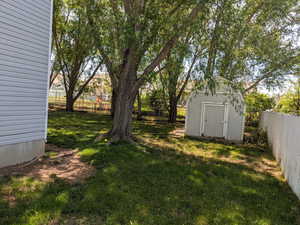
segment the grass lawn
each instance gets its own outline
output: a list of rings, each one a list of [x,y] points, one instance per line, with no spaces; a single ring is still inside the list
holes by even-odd
[[[175,128],[166,123],[153,121],[135,122],[134,133],[139,139],[139,144],[135,145],[124,144],[120,145],[107,145],[106,140],[100,143],[93,143],[94,138],[110,128],[110,120],[109,116],[99,114],[52,112],[49,117],[49,143],[65,148],[78,149],[82,160],[96,168],[96,172],[86,180],[75,183],[69,183],[62,179],[53,177],[53,181],[49,182],[41,181],[35,177],[13,176],[0,176],[0,225],[12,224],[33,225],[133,225],[289,225],[300,225],[300,208],[299,202],[279,173],[277,166],[270,154],[259,147],[248,145],[234,146],[179,137],[170,134]],[[55,155],[50,152],[48,156]]]

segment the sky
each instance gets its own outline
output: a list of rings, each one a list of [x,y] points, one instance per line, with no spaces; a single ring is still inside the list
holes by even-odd
[[[267,94],[270,96],[276,96],[285,94],[292,86],[293,85],[292,82],[295,82],[297,78],[295,77],[297,76],[290,76],[287,80],[283,85],[281,88],[277,88],[270,90],[269,90],[264,87],[260,87],[259,86],[258,91],[262,93]]]

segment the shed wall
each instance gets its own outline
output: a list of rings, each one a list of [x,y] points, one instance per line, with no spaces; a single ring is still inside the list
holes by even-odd
[[[187,108],[186,129],[186,135],[191,136],[197,137],[201,136],[201,123],[202,123],[201,119],[202,103],[204,102],[219,103],[223,104],[228,103],[229,110],[228,114],[227,133],[227,139],[234,141],[243,141],[244,123],[244,118],[243,111],[236,110],[233,104],[231,104],[227,96],[222,93],[218,93],[214,95],[206,95],[203,93],[195,93],[191,95],[191,96],[188,102]]]
[[[1,0],[0,3],[0,106],[0,146],[36,141],[37,140],[45,140],[47,113],[48,72],[49,64],[49,51],[51,20],[51,0]]]

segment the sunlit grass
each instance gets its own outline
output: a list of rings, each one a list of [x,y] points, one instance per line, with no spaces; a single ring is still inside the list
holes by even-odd
[[[267,171],[259,170],[254,166],[267,161],[272,167],[274,162],[268,151],[264,151],[252,145],[230,145],[173,136],[168,134],[177,127],[181,128],[182,124],[170,125],[163,121],[159,122],[149,121],[135,122],[134,133],[139,138],[139,144],[108,145],[106,141],[95,143],[95,138],[101,133],[108,131],[111,125],[110,116],[97,114],[53,112],[49,118],[49,142],[62,147],[79,149],[81,158],[85,162],[94,166],[97,170],[95,174],[83,183],[69,184],[59,179],[49,183],[42,182],[37,179],[17,176],[0,178],[0,224],[33,225],[83,224],[126,225],[237,225],[299,225],[299,202],[281,177],[274,176]]]

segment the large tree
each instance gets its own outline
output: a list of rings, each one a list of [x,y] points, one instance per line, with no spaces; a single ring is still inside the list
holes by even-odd
[[[207,27],[208,39],[207,53],[203,60],[203,71],[204,75],[219,75],[224,77],[233,82],[235,86],[241,88],[243,93],[247,93],[252,89],[262,84],[267,87],[277,86],[283,83],[287,76],[296,72],[299,67],[299,45],[296,45],[297,40],[294,36],[298,33],[295,29],[296,20],[295,9],[298,0],[287,0],[283,1],[271,0],[266,1],[262,0],[220,0],[213,9],[214,13]],[[249,85],[244,86],[245,82]]]
[[[204,28],[199,30],[198,35],[203,36],[195,46],[205,47],[205,51],[198,63],[199,76],[208,79],[208,87],[212,90],[216,85],[214,78],[218,75],[222,76],[233,82],[234,86],[242,88],[238,85],[246,81],[251,84],[245,92],[263,82],[269,86],[279,83],[287,73],[293,73],[299,60],[298,49],[288,37],[292,33],[294,21],[290,19],[292,11],[298,0],[288,0],[284,1],[272,0],[267,1],[261,0],[191,0],[163,1],[155,0],[151,1],[141,0],[91,0],[86,3],[90,26],[93,30],[93,35],[111,78],[114,94],[113,108],[114,113],[112,129],[110,133],[113,141],[126,140],[131,140],[131,128],[133,105],[139,89],[144,83],[150,80],[158,74],[158,70],[180,41],[184,37],[198,24],[205,24]]]
[[[208,0],[188,0],[166,1],[154,0],[150,1],[140,0],[92,0],[87,3],[88,8],[89,22],[94,29],[94,37],[98,44],[98,49],[110,74],[115,95],[113,125],[110,134],[112,141],[119,141],[123,140],[127,141],[132,139],[132,133],[131,129],[133,105],[139,88],[153,76],[157,74],[158,67],[163,60],[167,57],[178,41],[180,37],[185,35],[193,24],[201,21],[201,16],[206,13],[208,6]]]
[[[280,85],[292,73],[297,73],[297,66],[299,69],[299,46],[295,45],[297,39],[292,37],[296,34],[295,25],[297,22],[297,16],[295,7],[296,1],[292,0],[284,1],[282,4],[275,0],[266,1],[222,0],[217,0],[212,3],[211,8],[205,20],[198,24],[196,32],[190,34],[191,40],[187,41],[185,39],[177,44],[177,46],[163,63],[163,70],[160,77],[167,107],[169,114],[169,121],[172,122],[176,121],[176,115],[177,103],[188,81],[190,86],[197,85],[203,86],[203,82],[198,82],[204,79],[207,86],[212,92],[216,89],[217,82],[214,78],[218,76],[225,77],[229,84],[236,88],[240,89],[245,94],[259,85],[263,85],[268,88]],[[191,74],[194,74],[191,82]]]
[[[175,123],[177,118],[177,106],[188,84],[192,84],[197,80],[198,82],[201,78],[201,76],[197,76],[198,62],[201,55],[202,50],[200,46],[188,45],[184,42],[182,45],[178,45],[169,56],[168,56],[163,65],[164,69],[160,72],[159,81],[161,82],[163,97],[166,107],[168,111],[168,121],[171,123]],[[193,89],[193,85],[189,86]]]
[[[54,13],[53,40],[54,43],[53,54],[55,58],[51,79],[52,83],[56,76],[61,74],[63,78],[63,83],[66,94],[66,110],[70,112],[74,111],[74,103],[84,91],[84,90],[100,68],[102,64],[102,60],[96,53],[97,51],[94,40],[90,35],[92,31],[88,25],[88,20],[85,7],[84,6],[84,1],[78,0],[74,0],[70,1],[66,0],[56,0],[54,6]]]

